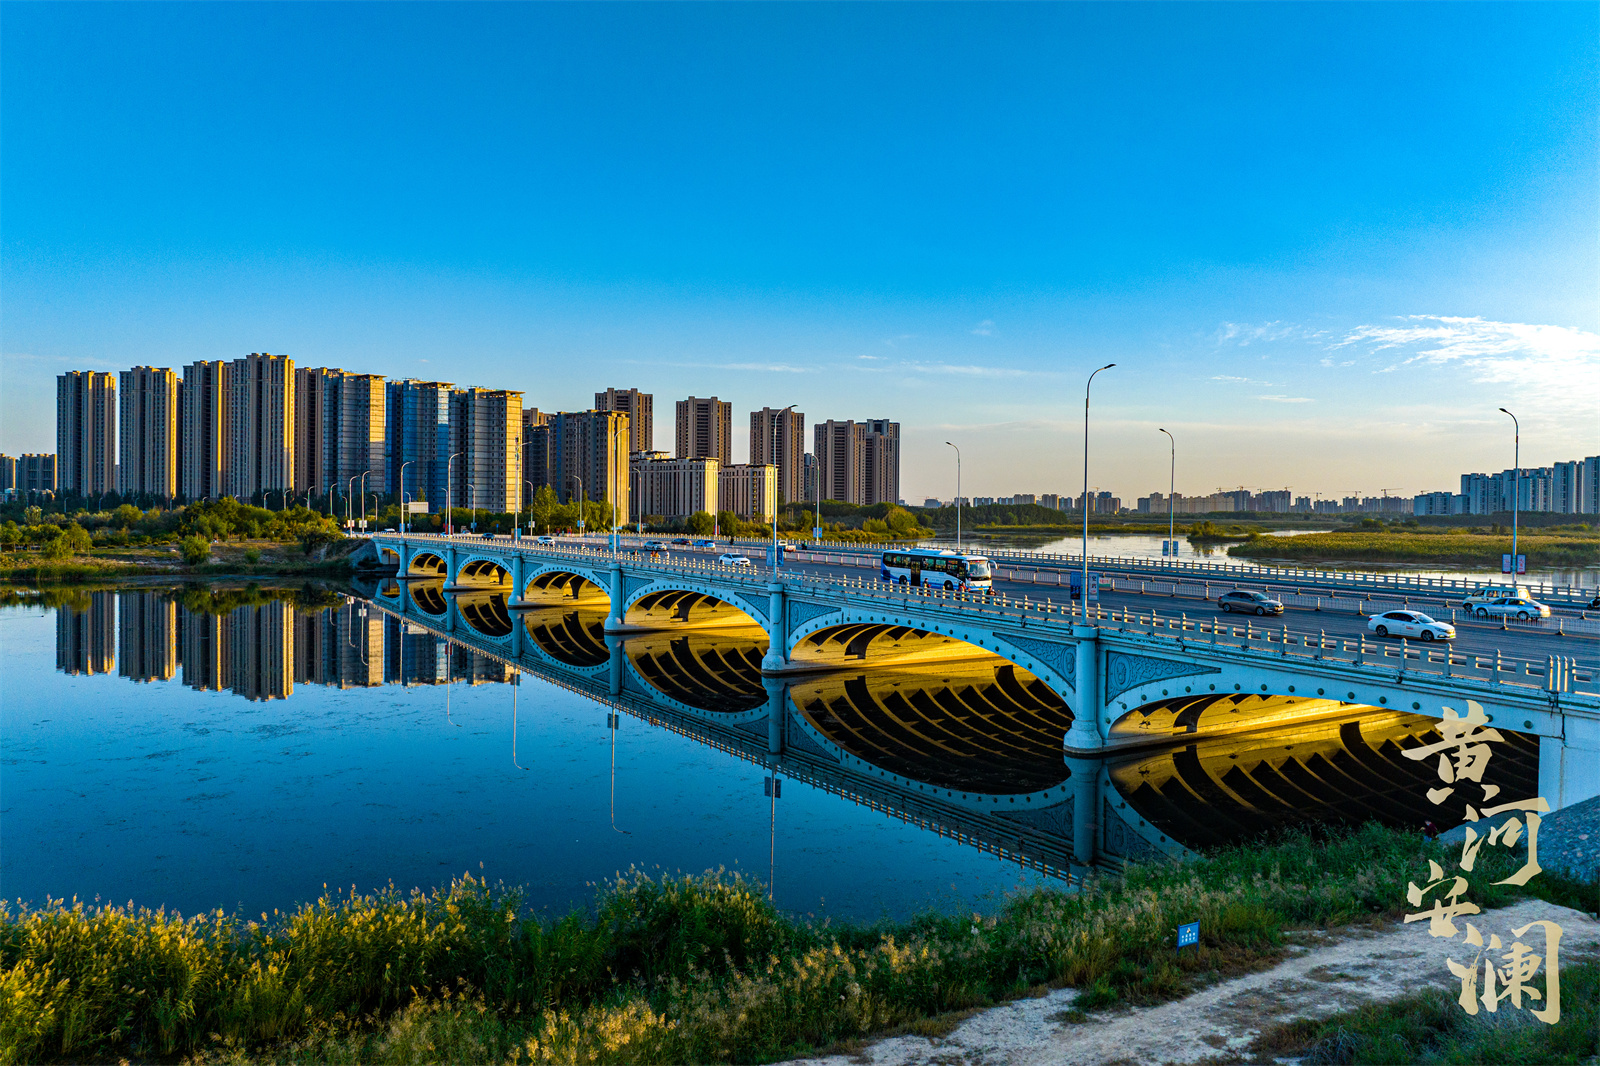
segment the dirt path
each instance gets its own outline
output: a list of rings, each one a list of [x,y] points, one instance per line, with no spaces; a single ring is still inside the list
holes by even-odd
[[[1294,949],[1290,957],[1269,971],[1225,981],[1174,1003],[1090,1017],[1088,1023],[1066,1023],[1054,1017],[1071,1008],[1077,993],[1069,988],[988,1010],[966,1021],[944,1038],[895,1037],[867,1047],[860,1055],[800,1060],[793,1066],[922,1066],[1097,1066],[1121,1063],[1191,1063],[1222,1052],[1245,1047],[1269,1024],[1307,1017],[1322,1017],[1367,1003],[1393,998],[1429,984],[1459,989],[1444,963],[1449,954],[1463,962],[1463,939],[1432,938],[1423,922],[1371,930],[1351,930],[1336,936],[1309,934],[1310,946]],[[1587,915],[1534,899],[1479,916],[1478,928],[1504,935],[1534,919],[1547,918],[1563,925],[1561,956],[1566,961],[1600,946],[1600,923]]]

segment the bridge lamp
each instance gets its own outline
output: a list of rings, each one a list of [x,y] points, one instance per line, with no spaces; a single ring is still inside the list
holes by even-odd
[[[775,577],[778,571],[780,558],[778,544],[776,497],[774,503],[772,514],[772,569]],[[772,427],[771,437],[775,443],[779,430],[779,416],[792,410],[797,404],[790,404],[779,411],[778,415],[772,416]],[[774,447],[773,454],[776,459],[776,451]]]
[[[955,449],[957,457],[957,490],[955,502],[956,506],[957,528],[957,553],[961,552],[961,453],[959,447],[947,441],[947,445]]]
[[[1499,410],[1512,418],[1514,424],[1513,511],[1513,535],[1511,568],[1513,585],[1516,581],[1517,569],[1517,535],[1520,488],[1520,424],[1515,415],[1502,406]]]
[[[1170,432],[1162,428],[1158,431],[1168,436],[1171,447],[1171,464],[1169,478],[1169,542],[1172,546],[1172,554],[1176,554],[1173,495],[1175,488],[1175,440]]]
[[[408,499],[404,485],[405,467],[416,461],[404,461],[401,466],[399,474],[399,486],[402,497],[402,511],[400,523],[401,532],[408,532],[407,507]]]
[[[1091,373],[1086,383],[1085,402],[1085,424],[1083,470],[1083,490],[1082,583],[1080,587],[1080,598],[1084,611],[1084,622],[1088,623],[1088,562],[1087,543],[1089,520],[1088,473],[1089,420],[1090,394],[1093,378],[1102,371],[1112,368],[1117,364],[1108,364]]]

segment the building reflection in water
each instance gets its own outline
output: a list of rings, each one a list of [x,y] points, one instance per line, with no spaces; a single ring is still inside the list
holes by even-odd
[[[1072,868],[1075,826],[1072,803],[1094,796],[1093,826],[1104,862],[1242,841],[1292,826],[1445,823],[1424,798],[1433,770],[1401,753],[1438,738],[1432,719],[1383,709],[1282,696],[1219,695],[1159,701],[1116,723],[1104,760],[1063,760],[1062,745],[1072,714],[1058,694],[1023,668],[992,655],[867,669],[846,667],[778,680],[760,675],[767,637],[760,627],[730,624],[606,637],[604,604],[585,588],[553,587],[532,607],[509,612],[501,589],[473,589],[454,598],[461,624],[447,636],[449,601],[437,582],[413,582],[389,592],[401,611],[357,597],[281,590],[91,592],[57,610],[57,669],[70,674],[118,673],[137,682],[175,680],[201,691],[228,691],[253,701],[287,698],[298,684],[345,688],[511,682],[524,671],[604,705],[614,744],[623,711],[769,769],[769,791],[785,776],[1054,875]],[[1538,739],[1506,730],[1492,770],[1506,795],[1537,792]],[[511,644],[528,650],[513,666]]]
[[[116,673],[138,682],[182,680],[183,684],[200,691],[226,691],[253,701],[288,698],[298,683],[349,689],[390,684],[505,683],[514,673],[507,665],[353,600],[335,597],[338,606],[297,604],[297,593],[278,590],[216,595],[210,600],[174,591],[93,591],[56,611],[57,670],[70,674]]]

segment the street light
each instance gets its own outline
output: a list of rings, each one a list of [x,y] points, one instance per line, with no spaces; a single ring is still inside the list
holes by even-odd
[[[361,476],[358,474],[347,479],[347,491],[345,496],[347,511],[347,528],[353,524],[353,505],[351,501],[351,497],[354,490],[354,482]]]
[[[1093,372],[1086,383],[1085,402],[1085,435],[1083,469],[1083,492],[1082,499],[1083,513],[1082,566],[1082,583],[1080,587],[1080,598],[1084,611],[1084,622],[1088,623],[1088,564],[1087,543],[1089,520],[1088,469],[1090,391],[1093,379],[1098,373],[1115,366],[1117,364],[1108,364]]]
[[[772,515],[772,570],[775,578],[778,572],[780,558],[778,543],[776,497],[774,503]],[[773,428],[770,434],[770,439],[775,443],[778,437],[779,416],[793,410],[796,404],[790,404],[779,411],[777,415],[772,416],[772,424]]]
[[[584,535],[585,527],[585,509],[586,495],[583,485],[582,478],[576,475],[570,475],[570,479],[578,482],[578,493],[577,508],[580,542]]]
[[[957,458],[957,490],[955,502],[956,506],[957,528],[957,553],[961,552],[961,453],[959,447],[947,441],[946,444],[956,450]]]
[[[1169,504],[1169,542],[1172,546],[1172,553],[1175,557],[1177,553],[1175,537],[1173,491],[1175,487],[1175,440],[1170,432],[1161,427],[1158,432],[1168,435],[1171,446],[1171,462],[1168,498]]]
[[[453,484],[452,479],[454,458],[465,455],[464,451],[451,454],[447,460],[447,495],[445,503],[446,515],[445,531],[446,535],[453,535]]]
[[[524,483],[527,489],[527,495],[526,500],[529,517],[528,532],[530,537],[534,535],[533,518],[531,508],[531,504],[534,494],[534,490],[530,480],[524,478]]]
[[[1502,406],[1499,410],[1513,419],[1514,427],[1514,445],[1513,520],[1513,538],[1511,558],[1511,571],[1514,585],[1516,581],[1517,569],[1517,549],[1518,509],[1520,493],[1520,424],[1515,415]]]
[[[404,487],[404,472],[406,466],[411,465],[416,461],[404,461],[401,466],[399,473],[399,487],[402,499],[402,511],[400,523],[400,529],[402,533],[408,532],[408,511],[409,503],[406,491]]]

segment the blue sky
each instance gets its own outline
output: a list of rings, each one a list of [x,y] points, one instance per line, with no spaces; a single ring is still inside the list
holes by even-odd
[[[904,424],[906,499],[954,492],[948,439],[963,445],[967,494],[1073,491],[1080,481],[1083,377],[1097,365],[1120,364],[1096,380],[1091,482],[1130,498],[1167,485],[1166,427],[1179,436],[1179,491],[1242,485],[1335,495],[1453,488],[1458,471],[1511,465],[1504,404],[1522,417],[1525,464],[1600,453],[1600,8],[1593,4],[759,5],[5,4],[0,65],[0,449],[52,450],[55,374],[283,351],[301,363],[525,390],[525,403],[552,410],[587,407],[596,388],[636,385],[657,394],[657,446],[671,448],[671,400],[693,393],[732,400],[741,461],[749,409],[796,402],[809,418],[894,417]]]

